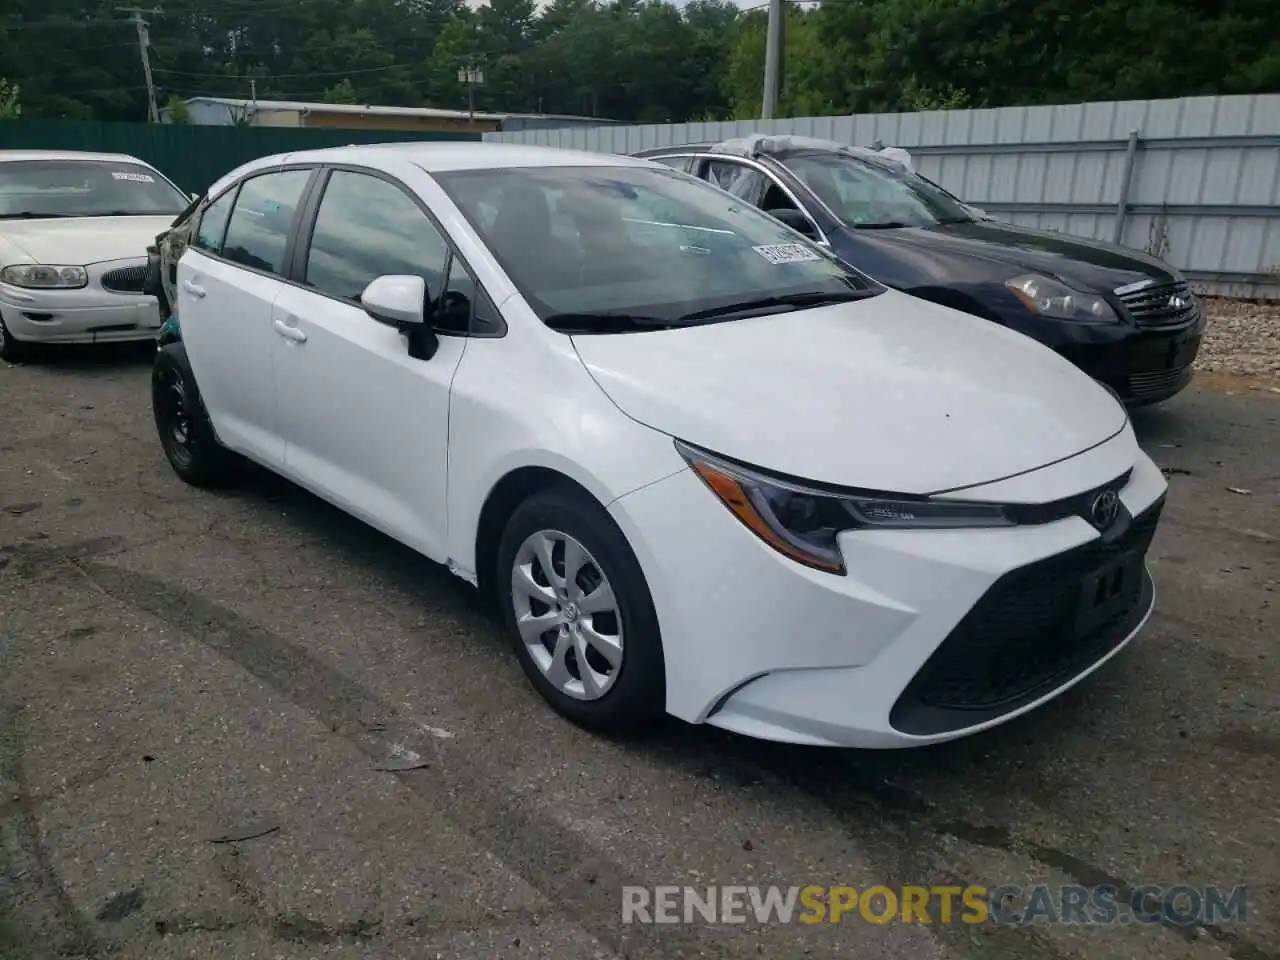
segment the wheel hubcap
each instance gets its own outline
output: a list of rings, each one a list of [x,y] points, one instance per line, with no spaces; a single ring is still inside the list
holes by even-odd
[[[620,611],[611,585],[594,557],[581,543],[561,532],[544,529],[528,537],[517,550],[511,574],[511,596],[519,634],[534,663],[558,690],[576,699],[595,700],[607,694],[617,678],[623,659],[623,631]]]

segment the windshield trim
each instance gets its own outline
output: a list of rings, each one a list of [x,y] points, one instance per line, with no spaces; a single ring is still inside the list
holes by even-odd
[[[832,208],[804,179],[788,162],[793,159],[818,158],[837,158],[844,162],[854,164],[890,179],[897,179],[892,175],[893,161],[861,156],[857,154],[822,150],[814,148],[795,148],[775,155],[776,162],[801,184],[818,205],[843,227],[855,226],[848,218]],[[939,217],[930,210],[930,215],[933,219],[933,224],[908,224],[916,227],[937,225],[946,222],[976,222],[977,218],[968,212],[967,207],[961,200],[912,169],[905,167],[905,174],[901,179],[915,178],[942,194],[958,207],[965,216],[961,221],[948,217]]]
[[[107,218],[124,216],[145,217],[179,217],[192,202],[189,194],[158,169],[136,158],[110,159],[103,157],[90,157],[60,156],[39,159],[29,158],[0,161],[0,176],[6,169],[72,165],[81,164],[102,168],[131,168],[155,177],[157,182],[169,188],[180,203],[173,213],[167,210],[121,214],[95,213],[64,213],[56,216],[67,219],[80,219]]]

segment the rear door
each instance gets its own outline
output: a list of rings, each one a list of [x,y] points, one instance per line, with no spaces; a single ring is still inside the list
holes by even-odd
[[[232,187],[204,210],[191,245],[178,264],[176,285],[181,333],[201,394],[220,441],[273,469],[284,463],[284,441],[279,424],[271,353],[275,338],[272,329],[272,313],[292,251],[293,226],[313,170],[296,168],[257,174]]]

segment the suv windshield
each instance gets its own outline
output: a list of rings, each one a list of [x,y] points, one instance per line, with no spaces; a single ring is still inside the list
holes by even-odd
[[[190,202],[176,187],[147,167],[122,161],[64,159],[0,161],[0,219],[113,216],[176,215]]]
[[[750,313],[778,312],[873,295],[882,289],[744,201],[694,178],[656,166],[569,166],[455,171],[433,174],[484,240],[530,305],[549,326],[572,332],[612,332],[727,320]]]
[[[908,169],[840,153],[799,152],[781,158],[781,162],[820,198],[839,219],[853,227],[929,226],[938,223],[971,221],[974,217],[964,206],[942,190]]]

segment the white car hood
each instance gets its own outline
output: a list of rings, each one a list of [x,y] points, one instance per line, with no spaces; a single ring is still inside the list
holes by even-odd
[[[669,435],[753,466],[820,483],[899,493],[934,493],[994,481],[1068,458],[1113,437],[1128,422],[1125,410],[1106,390],[1061,357],[1027,337],[978,318],[891,291],[863,301],[674,330],[573,337],[579,355],[601,388],[628,416]]]
[[[0,239],[27,255],[30,262],[63,265],[88,265],[105,261],[145,257],[148,246],[154,243],[156,236],[168,228],[177,216],[110,217],[34,220],[0,220]]]

